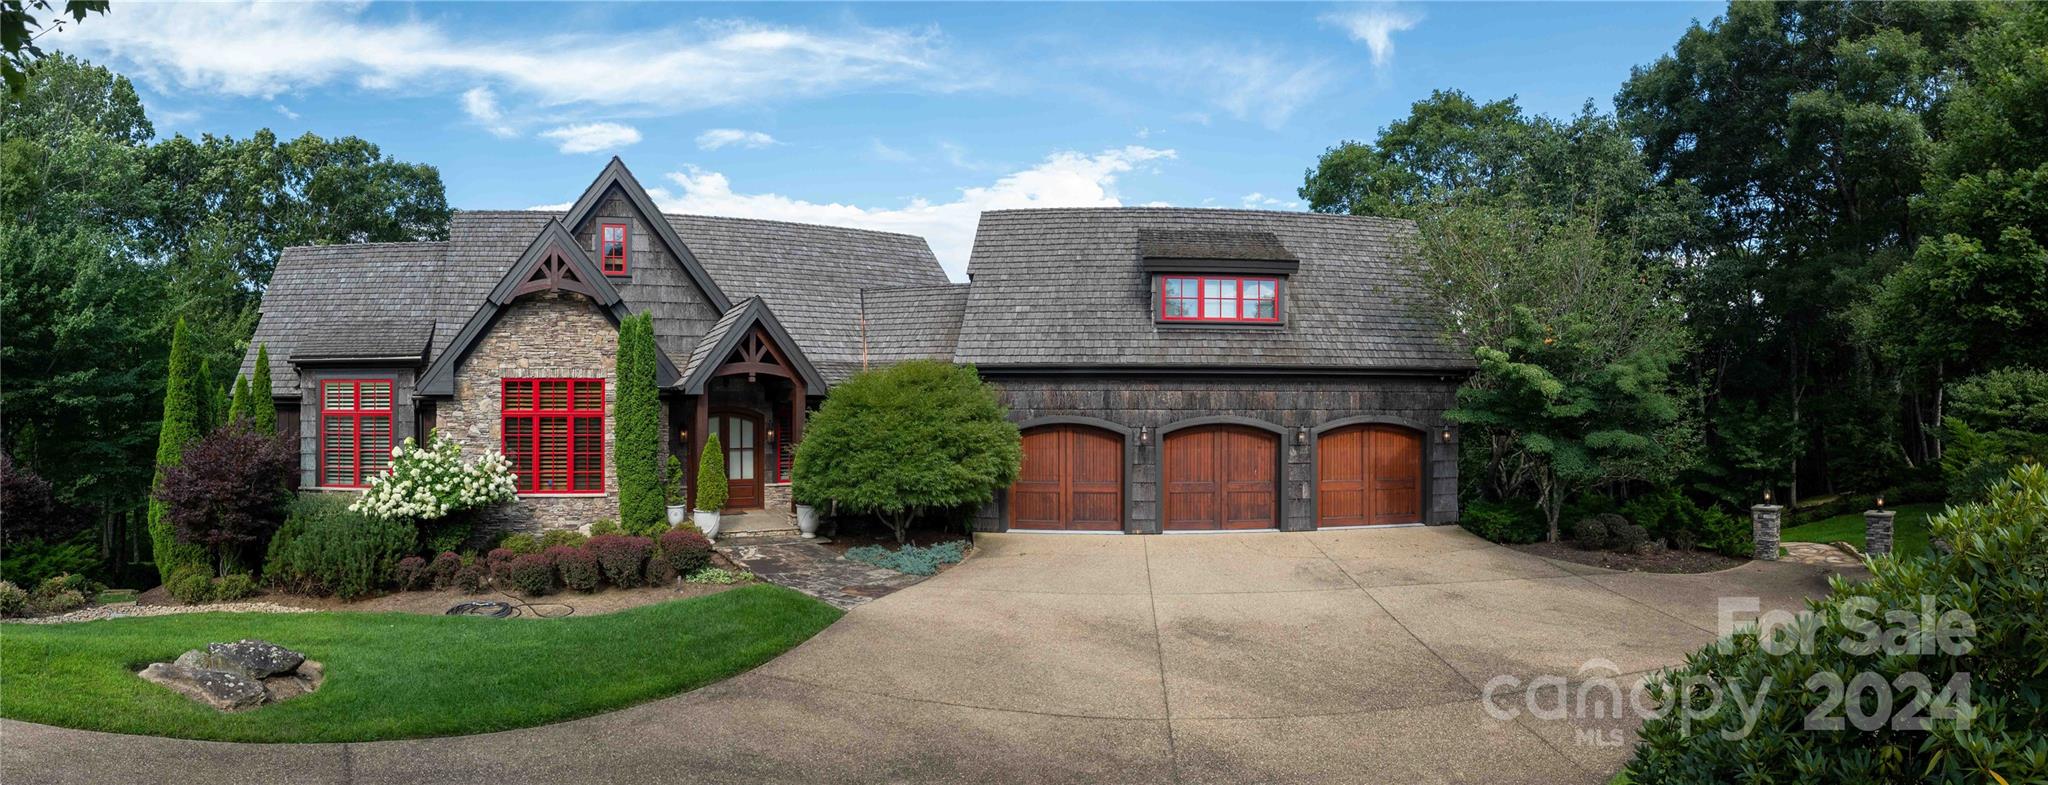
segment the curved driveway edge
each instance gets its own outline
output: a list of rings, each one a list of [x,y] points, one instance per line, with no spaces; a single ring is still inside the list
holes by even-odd
[[[1481,687],[1495,676],[1636,679],[1715,639],[1719,597],[1755,597],[1763,608],[1796,609],[1826,589],[1826,569],[1761,562],[1706,576],[1618,573],[1551,561],[1492,545],[1453,527],[1193,536],[1093,537],[982,534],[977,556],[933,579],[870,603],[775,661],[716,685],[605,715],[542,727],[466,737],[352,744],[254,745],[134,737],[0,721],[0,780],[9,783],[506,783],[545,782],[862,783],[1605,782],[1627,757],[1635,723],[1625,720],[1497,720],[1481,705]]]

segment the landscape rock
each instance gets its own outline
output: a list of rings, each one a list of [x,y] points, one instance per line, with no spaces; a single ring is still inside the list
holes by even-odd
[[[262,683],[235,672],[192,668],[174,663],[152,663],[140,672],[142,678],[223,711],[231,711],[255,707],[262,704],[269,697]]]
[[[214,660],[225,663],[220,669],[236,669],[253,679],[261,679],[276,675],[294,672],[305,659],[304,655],[269,642],[251,639],[245,639],[232,643],[210,643],[207,648],[207,654]]]

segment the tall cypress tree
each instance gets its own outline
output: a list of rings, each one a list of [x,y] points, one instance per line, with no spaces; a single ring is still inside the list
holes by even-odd
[[[272,393],[272,381],[270,363],[266,344],[259,344],[257,356],[249,381],[248,410],[252,424],[262,433],[274,433],[278,426],[276,405]]]
[[[199,433],[203,435],[211,432],[224,422],[226,405],[224,391],[216,384],[210,357],[200,362],[196,384],[199,392]]]
[[[181,318],[175,326],[168,367],[153,489],[160,486],[165,468],[178,465],[185,447],[202,436],[202,409],[207,382],[200,377],[200,363],[196,361],[188,341],[185,321]],[[153,556],[161,578],[166,582],[179,567],[190,564],[205,565],[205,554],[200,548],[177,540],[164,503],[155,499],[153,494],[149,505],[148,516]]]
[[[617,385],[615,396],[613,465],[618,479],[620,497],[620,524],[629,532],[645,534],[659,531],[664,525],[664,494],[661,486],[659,460],[661,434],[659,412],[656,346],[649,313],[641,313],[628,318],[620,325],[616,363]]]
[[[250,386],[248,377],[244,375],[238,375],[235,383],[232,388],[233,392],[224,422],[229,424],[250,418],[249,401]]]

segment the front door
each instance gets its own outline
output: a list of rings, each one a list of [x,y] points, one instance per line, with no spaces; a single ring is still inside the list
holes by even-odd
[[[724,449],[729,490],[726,508],[735,510],[758,509],[763,506],[761,475],[762,471],[761,428],[760,420],[752,415],[740,413],[726,413],[710,417],[710,426],[717,435]]]

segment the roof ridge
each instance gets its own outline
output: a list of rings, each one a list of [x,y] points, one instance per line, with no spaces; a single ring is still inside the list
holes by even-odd
[[[812,223],[777,219],[716,215],[700,213],[680,213],[662,212],[664,218],[692,218],[790,226],[899,237],[928,242],[927,238],[916,234],[847,226],[835,224]]]
[[[1386,221],[1400,223],[1412,223],[1411,219],[1387,216],[1363,215],[1296,210],[1276,210],[1199,206],[1194,207],[1178,206],[1073,206],[1069,207],[1039,207],[990,209],[982,211],[982,215],[998,214],[1053,213],[1061,212],[1076,213],[1087,212],[1110,213],[1153,213],[1232,214],[1261,216],[1302,217],[1321,219]]]

